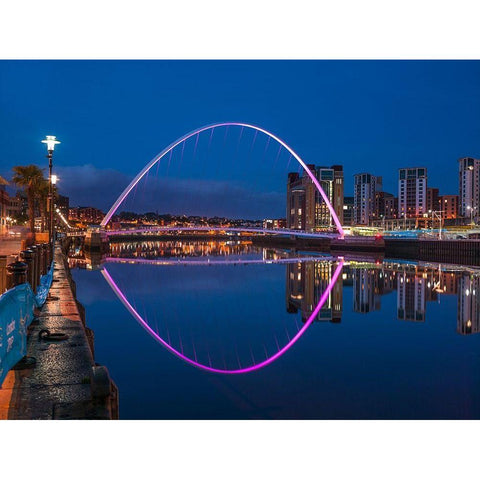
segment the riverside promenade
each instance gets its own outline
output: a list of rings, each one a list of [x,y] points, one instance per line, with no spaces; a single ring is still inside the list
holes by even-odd
[[[54,254],[55,266],[52,285],[46,301],[41,310],[36,312],[36,320],[29,328],[27,344],[27,357],[35,357],[36,363],[35,367],[22,370],[10,370],[0,390],[0,419],[118,419],[118,392],[105,367],[96,365],[94,359],[93,333],[85,324],[84,310],[75,297],[75,284],[71,277],[66,257],[62,251],[61,245],[56,244]],[[41,330],[49,330],[51,334],[65,334],[66,338],[62,340],[49,340]]]

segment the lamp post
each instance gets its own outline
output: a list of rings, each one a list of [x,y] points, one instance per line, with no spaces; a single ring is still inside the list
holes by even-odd
[[[470,212],[471,220],[470,224],[473,225],[474,225],[474,211],[478,208],[476,207],[468,206],[466,207]]]
[[[47,157],[49,161],[49,192],[48,199],[49,221],[49,240],[53,250],[53,189],[54,181],[56,184],[56,176],[52,176],[52,161],[53,153],[55,145],[60,143],[55,136],[47,135],[45,139],[41,142],[47,145]]]

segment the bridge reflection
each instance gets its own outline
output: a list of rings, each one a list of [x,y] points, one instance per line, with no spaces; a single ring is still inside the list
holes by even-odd
[[[360,315],[373,314],[381,310],[384,297],[390,297],[383,309],[395,306],[394,314],[390,311],[384,318],[392,317],[404,322],[426,323],[437,319],[429,319],[427,313],[428,305],[434,302],[440,303],[445,297],[457,297],[457,334],[466,335],[480,333],[480,269],[424,263],[413,263],[385,260],[381,262],[373,258],[335,258],[331,256],[316,256],[271,248],[261,248],[248,241],[170,241],[120,242],[112,245],[108,256],[88,257],[78,245],[71,250],[70,262],[100,268],[104,277],[117,296],[133,317],[160,343],[172,353],[188,363],[204,370],[219,373],[247,373],[268,365],[287,352],[313,322],[341,323],[343,314],[349,303],[352,311]],[[302,321],[295,332],[287,332],[284,344],[279,343],[273,354],[266,352],[264,360],[255,361],[259,354],[251,355],[252,360],[246,367],[244,359],[238,362],[238,368],[218,367],[207,353],[208,360],[202,361],[195,345],[191,356],[185,349],[181,339],[176,347],[170,340],[168,330],[166,335],[152,327],[151,320],[135,307],[135,302],[130,300],[127,292],[120,289],[109,267],[115,263],[144,266],[173,267],[181,265],[218,266],[272,264],[279,265],[284,264],[285,286],[285,312]]]

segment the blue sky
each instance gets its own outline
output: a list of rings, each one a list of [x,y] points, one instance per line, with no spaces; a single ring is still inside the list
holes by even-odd
[[[155,154],[184,133],[202,125],[219,121],[244,121],[264,127],[282,138],[309,164],[344,164],[347,194],[353,191],[353,174],[365,171],[384,176],[384,190],[396,193],[397,168],[408,166],[427,166],[430,186],[439,187],[442,193],[458,193],[457,159],[465,155],[480,157],[480,62],[476,61],[0,61],[0,175],[10,179],[12,166],[29,163],[46,164],[41,139],[47,134],[55,134],[62,142],[55,154],[55,164],[62,179],[60,190],[71,196],[72,204],[93,204],[106,210],[128,182]],[[200,172],[190,167],[186,158],[183,168],[177,167],[169,173],[170,198],[175,195],[175,187],[187,184],[190,195],[179,205],[172,203],[172,210],[180,208],[186,213],[198,214],[199,197],[203,198],[205,214],[239,215],[241,207],[247,216],[281,215],[284,205],[270,203],[283,196],[285,188],[285,165],[270,174],[257,164],[246,166],[244,178],[238,168],[230,164]],[[250,184],[253,192],[248,207],[238,203],[246,194]],[[211,190],[219,190],[211,199],[206,192],[205,182],[211,182]],[[217,189],[216,182],[229,182],[234,188]],[[164,202],[159,208],[168,210],[169,204]],[[204,186],[195,193],[196,182]]]

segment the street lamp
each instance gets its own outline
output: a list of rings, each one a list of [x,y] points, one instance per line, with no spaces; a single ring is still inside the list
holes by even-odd
[[[465,207],[470,211],[471,219],[471,225],[475,224],[474,223],[473,216],[474,218],[474,209],[475,211],[477,207],[474,207],[469,206]]]
[[[47,135],[45,139],[41,142],[47,145],[47,157],[49,161],[49,188],[48,205],[50,218],[49,219],[49,240],[53,250],[53,186],[55,182],[56,184],[57,177],[52,175],[52,162],[53,152],[56,145],[61,143],[57,140],[56,141],[56,136]]]

